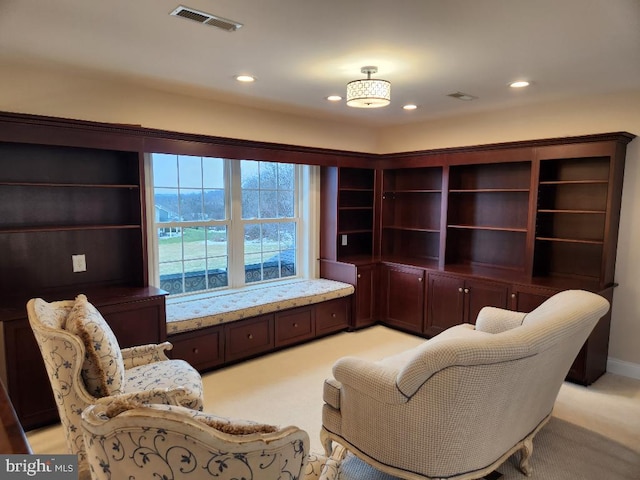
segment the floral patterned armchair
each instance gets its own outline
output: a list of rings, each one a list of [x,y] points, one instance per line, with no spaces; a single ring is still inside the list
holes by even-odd
[[[82,426],[92,480],[149,479],[183,480],[194,479],[298,480],[305,477],[309,440],[307,433],[293,426],[283,428],[246,421],[225,418],[178,406],[164,405],[150,405],[126,401],[112,401],[101,399],[97,404],[89,407],[82,413]]]
[[[82,411],[102,398],[140,401],[151,403],[179,403],[193,409],[202,409],[202,380],[198,372],[183,360],[169,360],[164,352],[172,347],[170,343],[152,344],[120,349],[115,336],[104,319],[84,295],[80,295],[73,301],[60,301],[48,303],[42,299],[31,299],[27,304],[28,318],[41,352],[51,384],[64,432],[69,453],[78,454],[79,471],[86,474],[88,468],[80,424]]]

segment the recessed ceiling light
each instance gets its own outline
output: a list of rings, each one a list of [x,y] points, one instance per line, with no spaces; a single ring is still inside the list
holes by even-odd
[[[516,82],[512,82],[509,86],[512,88],[522,88],[526,87],[530,85],[530,82],[526,81],[514,81]]]
[[[255,81],[255,77],[248,75],[237,75],[235,78],[237,81],[247,83],[253,82]]]
[[[342,98],[342,97],[338,95],[331,95],[325,98],[328,99],[326,100],[333,102],[337,102],[343,99]]]
[[[403,109],[408,110],[414,110],[418,108],[417,105],[413,104],[408,104],[403,106]]]

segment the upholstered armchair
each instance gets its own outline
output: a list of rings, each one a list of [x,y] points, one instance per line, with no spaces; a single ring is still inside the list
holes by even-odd
[[[202,409],[202,380],[198,372],[183,360],[169,360],[164,352],[172,347],[169,342],[120,349],[114,334],[100,314],[84,295],[80,295],[73,301],[60,301],[48,303],[42,299],[31,299],[27,304],[28,318],[41,352],[51,384],[64,432],[69,453],[79,454],[79,470],[87,469],[86,457],[80,423],[82,411],[102,398],[113,398],[163,404],[176,402],[193,409]]]
[[[102,398],[97,404],[89,407],[82,414],[82,426],[92,480],[144,479],[199,480],[209,479],[222,480],[242,479],[251,480],[298,480],[304,478],[310,439],[306,432],[293,426],[283,428],[246,421],[225,418],[178,406],[162,405],[142,405],[136,402],[106,401]]]
[[[347,356],[338,360],[333,369],[334,378],[325,381],[322,437],[327,452],[335,441],[365,462],[382,471],[405,479],[479,479],[498,467],[515,452],[520,451],[520,470],[529,475],[534,436],[549,419],[560,387],[581,347],[598,321],[608,310],[609,304],[603,297],[589,292],[574,290],[559,293],[528,314],[487,307],[480,312],[475,325],[466,324],[452,327],[414,349],[374,362]]]

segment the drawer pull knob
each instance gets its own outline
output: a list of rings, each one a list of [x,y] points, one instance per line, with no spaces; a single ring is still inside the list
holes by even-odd
[[[247,337],[249,340],[253,339],[253,336],[250,332],[247,336]]]
[[[195,354],[198,354],[199,352],[198,348],[193,348],[192,352]]]
[[[296,328],[298,327],[298,324],[297,323],[293,323],[293,327]]]
[[[332,318],[336,318],[337,316],[337,314],[336,313],[332,313],[331,316]]]

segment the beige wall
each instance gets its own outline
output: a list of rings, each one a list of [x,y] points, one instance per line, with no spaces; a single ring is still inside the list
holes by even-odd
[[[236,106],[187,96],[180,96],[109,78],[101,78],[58,68],[4,63],[0,77],[0,110],[107,122],[140,124],[146,127],[243,139],[366,152],[383,153],[619,131],[640,135],[640,91],[591,97],[445,119],[378,130],[348,124]],[[616,279],[620,286],[616,289],[610,343],[610,358],[619,370],[640,377],[640,284],[635,275],[640,266],[640,221],[634,213],[640,211],[640,138],[629,144],[624,189]]]

